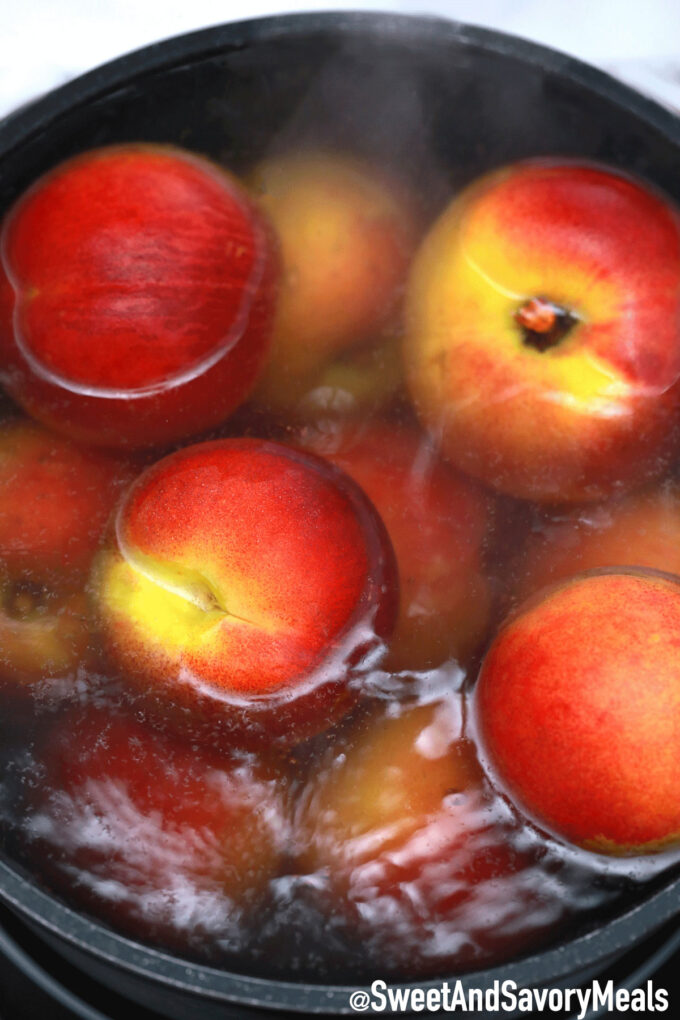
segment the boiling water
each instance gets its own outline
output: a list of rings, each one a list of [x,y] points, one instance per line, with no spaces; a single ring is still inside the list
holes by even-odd
[[[495,596],[495,609],[480,649],[464,666],[453,659],[423,671],[393,673],[377,668],[363,680],[360,706],[344,721],[294,749],[231,752],[176,738],[175,730],[138,701],[102,653],[93,631],[87,662],[68,675],[38,682],[18,692],[5,681],[0,807],[5,854],[65,901],[118,931],[186,957],[249,973],[327,982],[389,976],[402,979],[469,970],[511,959],[598,924],[645,893],[655,876],[675,863],[672,854],[619,861],[580,851],[536,830],[494,787],[478,766],[471,695],[482,654],[510,601],[516,548],[527,531],[544,528],[548,516],[501,498],[484,549],[484,569]],[[287,439],[289,427],[248,411],[229,423],[227,432]],[[439,803],[419,800],[431,774],[453,758],[461,761],[460,782],[440,791]],[[414,427],[406,405],[397,398],[381,415],[395,427]],[[332,438],[338,421],[330,414],[314,424]],[[232,822],[226,831],[212,822],[224,808]],[[247,825],[229,805],[246,803]]]

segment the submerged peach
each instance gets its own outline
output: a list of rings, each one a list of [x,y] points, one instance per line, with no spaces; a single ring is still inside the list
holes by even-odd
[[[245,737],[278,738],[291,744],[326,727],[350,709],[359,696],[358,678],[374,662],[392,628],[397,606],[396,573],[390,544],[376,512],[354,482],[319,458],[268,441],[241,439],[198,444],[162,459],[140,477],[118,510],[113,545],[101,555],[94,574],[93,587],[102,634],[109,655],[133,686],[160,705],[192,711],[178,714],[182,726],[193,715]]]
[[[287,838],[285,776],[271,763],[225,758],[198,747],[185,746],[112,709],[94,708],[71,712],[59,720],[45,745],[37,751],[48,777],[32,795],[28,824],[33,846],[59,886],[66,884],[83,904],[129,932],[185,948],[203,934],[227,944],[262,901],[269,883],[280,865]]]
[[[60,164],[37,181],[11,209],[0,232],[2,263],[0,270],[0,378],[12,398],[43,423],[78,440],[104,446],[149,446],[181,439],[219,424],[247,397],[265,357],[269,340],[277,271],[276,248],[267,225],[239,182],[222,168],[196,154],[171,146],[127,144],[92,150]]]
[[[294,406],[331,358],[359,343],[372,342],[378,332],[393,320],[416,238],[416,216],[410,195],[383,172],[360,159],[314,151],[269,157],[252,173],[253,188],[275,228],[281,244],[282,284],[277,307],[271,355],[255,394],[258,404],[276,411]]]
[[[538,824],[587,849],[614,855],[635,855],[657,851],[680,841],[680,584],[668,576],[641,572],[621,573],[608,572],[575,578],[531,601],[503,627],[484,660],[476,693],[476,715],[490,768],[507,792]]]
[[[34,589],[30,584],[13,584],[0,570],[0,680],[11,683],[13,691],[26,690],[46,679],[61,677],[74,677],[80,668],[88,663],[90,652],[89,609],[84,593],[50,593],[41,588]]]
[[[484,545],[490,534],[493,510],[492,499],[478,485],[443,461],[427,437],[415,429],[375,422],[366,426],[349,424],[325,431],[308,430],[301,435],[306,447],[324,455],[358,482],[381,514],[394,548],[400,576],[400,610],[385,667],[397,670],[433,668],[452,657],[465,660],[483,637],[490,615],[492,597],[483,562]]]
[[[0,425],[0,678],[26,690],[46,678],[72,676],[89,660],[89,612],[83,588],[112,509],[134,473],[134,466],[124,459],[81,447],[27,419],[13,418]]]
[[[58,589],[76,587],[87,578],[93,556],[100,543],[107,520],[119,496],[134,474],[134,467],[124,459],[79,446],[26,419],[17,418],[5,422],[0,428],[0,561],[12,581],[27,580],[34,584],[46,583]]]
[[[579,502],[602,498],[661,474],[677,448],[680,392],[680,216],[673,205],[643,183],[604,166],[545,160],[516,164],[474,182],[441,215],[415,258],[407,300],[406,370],[410,388],[422,419],[440,441],[444,455],[459,467],[509,495],[545,502]]]
[[[363,945],[383,963],[388,960],[423,973],[443,967],[459,969],[520,949],[564,909],[548,891],[538,891],[529,855],[514,845],[508,826],[489,802],[472,745],[461,738],[461,721],[454,701],[403,707],[376,718],[338,744],[307,784],[299,820],[300,868],[325,873],[334,905],[345,914],[348,925],[360,934]]]
[[[548,516],[531,536],[515,566],[517,578],[513,594],[519,599],[528,596],[539,589],[587,570],[627,566],[650,568],[680,575],[680,488],[677,482],[666,482],[617,499]]]

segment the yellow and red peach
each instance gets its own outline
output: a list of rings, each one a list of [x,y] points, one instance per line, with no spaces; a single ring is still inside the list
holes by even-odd
[[[83,591],[90,567],[115,503],[134,475],[134,466],[124,459],[81,448],[27,419],[12,419],[0,425],[0,678],[11,681],[13,688],[28,688],[48,677],[74,675],[79,665],[87,660],[89,641],[89,613]]]
[[[454,702],[402,707],[400,712],[374,717],[344,743],[337,744],[325,765],[310,779],[302,799],[298,822],[298,845],[305,847],[297,864],[305,872],[325,871],[333,900],[360,935],[364,947],[385,964],[406,966],[411,974],[422,974],[445,967],[457,969],[498,959],[532,940],[558,906],[536,896],[536,877],[526,853],[515,846],[507,821],[497,816],[486,798],[480,770],[472,746],[460,737],[460,717]]]
[[[255,439],[217,440],[187,448],[157,462],[131,487],[116,516],[115,541],[101,556],[94,572],[93,587],[105,648],[132,685],[188,727],[191,719],[231,731],[231,739],[277,739],[292,744],[325,728],[347,712],[359,698],[360,676],[373,666],[392,629],[397,609],[397,579],[391,546],[376,511],[353,481],[320,458],[274,443]]]
[[[564,512],[554,518],[541,521],[540,530],[532,535],[515,566],[514,597],[521,601],[538,590],[588,570],[628,566],[650,568],[680,575],[680,491],[677,482],[671,481],[605,503]]]
[[[11,209],[1,230],[2,275],[0,306],[4,313],[0,327],[1,379],[10,395],[34,417],[82,442],[108,446],[149,446],[181,439],[219,424],[247,397],[266,355],[275,295],[276,255],[271,232],[240,184],[222,168],[194,154],[168,146],[129,144],[90,151],[63,163],[38,180]]]
[[[449,658],[466,659],[484,636],[492,603],[490,585],[484,573],[482,554],[492,518],[492,500],[482,489],[442,460],[426,436],[414,429],[379,423],[363,426],[347,426],[325,432],[310,429],[300,434],[305,447],[325,456],[358,482],[374,504],[387,528],[396,555],[400,581],[400,610],[385,667],[394,670],[423,669],[437,666]]]
[[[417,236],[417,218],[412,200],[396,182],[360,159],[312,151],[272,157],[263,161],[252,174],[252,188],[272,222],[280,240],[283,273],[269,361],[254,395],[258,403],[272,410],[284,410],[296,404],[329,359],[359,343],[372,342],[381,329],[393,321]]]
[[[34,795],[26,826],[37,854],[53,881],[112,923],[139,936],[181,948],[207,938],[230,939],[258,907],[280,865],[288,834],[285,777],[272,762],[230,759],[175,742],[138,721],[110,710],[92,708],[64,715],[39,755],[47,776]]]
[[[680,218],[675,207],[649,187],[615,170],[595,165],[541,160],[514,165],[475,182],[447,208],[431,230],[415,260],[407,298],[406,372],[419,413],[453,464],[512,496],[546,502],[580,502],[603,498],[660,474],[677,446],[677,420],[680,394]]]
[[[489,768],[511,798],[541,826],[586,849],[610,855],[638,855],[657,851],[680,841],[680,583],[667,576],[646,572],[618,573],[611,572],[575,578],[531,601],[505,624],[485,657],[476,692],[476,716]]]

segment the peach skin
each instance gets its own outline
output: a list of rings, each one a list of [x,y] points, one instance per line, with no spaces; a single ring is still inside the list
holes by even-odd
[[[38,180],[9,211],[0,235],[3,283],[0,287],[0,328],[1,380],[13,399],[41,422],[84,443],[107,446],[151,446],[172,442],[218,425],[247,397],[265,357],[270,337],[278,263],[272,233],[238,181],[209,160],[171,146],[129,144],[93,150],[61,164]]]
[[[33,584],[46,584],[53,589],[82,588],[90,569],[93,556],[101,541],[107,520],[124,489],[134,476],[136,469],[131,461],[95,450],[81,447],[27,419],[15,418],[0,424],[0,562],[12,580],[26,579]]]
[[[288,832],[284,776],[268,763],[232,759],[178,743],[116,710],[92,708],[63,715],[38,753],[47,777],[34,792],[27,822],[34,852],[54,882],[110,923],[137,936],[185,950],[206,940],[230,942],[258,908],[281,863]]]
[[[486,799],[481,772],[471,745],[461,738],[455,706],[445,703],[402,706],[400,712],[374,717],[333,749],[328,762],[311,777],[301,800],[298,843],[305,848],[298,866],[312,872],[324,869],[334,901],[346,913],[348,925],[357,930],[367,951],[375,953],[383,966],[397,961],[411,973],[423,974],[447,967],[457,970],[502,958],[534,939],[553,911],[559,914],[562,906],[536,894],[536,875],[529,856],[514,845],[511,831]]]
[[[14,584],[0,570],[0,680],[5,682],[2,687],[3,693],[26,694],[45,679],[75,677],[79,666],[88,661],[90,636],[88,603],[84,594],[72,593],[53,594],[27,584]]]
[[[390,325],[398,309],[399,297],[417,238],[417,218],[413,202],[401,187],[382,173],[360,159],[312,151],[272,157],[258,165],[251,176],[252,190],[274,226],[281,245],[282,281],[275,321],[273,343],[269,361],[255,392],[255,401],[273,411],[285,411],[301,398],[328,360],[355,345],[374,341],[382,328]]]
[[[377,422],[364,427],[348,425],[327,433],[310,430],[301,432],[303,446],[325,456],[356,480],[372,501],[386,526],[396,554],[400,580],[400,611],[384,668],[400,671],[432,668],[452,657],[465,661],[485,634],[492,603],[491,589],[484,572],[483,551],[493,520],[493,500],[476,483],[462,475],[440,458],[427,436],[414,429]]]
[[[368,420],[386,414],[400,401],[405,402],[403,370],[401,352],[401,338],[393,335],[375,344],[352,349],[326,362],[317,373],[309,378],[306,390],[286,410],[286,421],[309,425],[331,421]]]
[[[475,694],[474,711],[489,769],[509,796],[540,826],[585,849],[616,856],[645,855],[676,845],[680,839],[680,585],[672,577],[650,571],[588,573],[534,598],[505,624],[485,657]]]
[[[225,439],[191,446],[159,461],[138,479],[117,511],[114,540],[95,566],[92,587],[105,648],[132,686],[184,728],[196,725],[229,732],[230,741],[275,740],[291,744],[325,728],[344,714],[358,701],[362,676],[377,663],[394,624],[398,599],[397,574],[390,542],[373,507],[352,480],[319,458],[275,443],[252,439]]]
[[[532,534],[515,566],[514,598],[520,601],[542,588],[589,570],[618,567],[645,567],[680,575],[680,487],[676,481],[669,481],[614,500],[564,512],[554,518],[542,519],[539,530]]]
[[[670,202],[642,183],[604,166],[543,160],[517,164],[473,183],[441,214],[416,257],[408,288],[405,360],[409,387],[421,418],[441,444],[443,453],[459,468],[512,496],[543,502],[586,502],[621,492],[660,474],[677,448],[680,364],[680,217]]]
[[[82,448],[27,419],[15,418],[0,424],[0,678],[11,683],[11,689],[27,691],[45,678],[73,676],[89,654],[89,611],[83,590],[108,519],[120,495],[135,473],[134,465],[122,458]]]

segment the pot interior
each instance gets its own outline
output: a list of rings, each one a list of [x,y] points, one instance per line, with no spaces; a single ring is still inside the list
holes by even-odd
[[[263,155],[303,148],[320,147],[365,156],[405,177],[416,189],[426,216],[434,215],[451,194],[484,171],[531,156],[554,155],[600,160],[642,176],[680,201],[680,130],[670,115],[599,74],[562,57],[506,37],[428,19],[336,15],[272,19],[215,29],[151,48],[84,77],[14,116],[0,130],[0,208],[4,211],[33,180],[65,158],[94,147],[128,141],[175,144],[207,154],[238,173],[246,171]],[[573,966],[615,953],[631,936],[630,926],[613,944],[601,917],[570,933],[596,942],[582,942]],[[673,874],[655,879],[645,895],[656,894],[658,906],[637,923],[640,938],[676,908],[669,905],[676,889]],[[49,925],[61,938],[87,945],[86,931],[71,927],[70,912],[57,906]],[[123,938],[106,934],[97,952],[130,960],[135,951]],[[30,882],[17,881],[9,898],[20,910]],[[539,957],[528,961],[526,975],[546,974]],[[45,900],[33,898],[29,912],[39,912]],[[154,969],[163,954],[144,953]],[[213,972],[197,966],[186,973]]]

